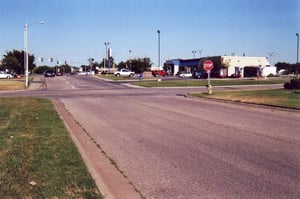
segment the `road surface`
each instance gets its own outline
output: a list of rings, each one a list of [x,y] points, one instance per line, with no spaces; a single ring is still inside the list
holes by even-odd
[[[108,83],[88,77],[70,76],[47,78],[47,90],[32,92],[37,96],[49,97],[64,104],[66,109],[80,125],[92,140],[113,163],[142,195],[147,198],[162,199],[187,198],[191,199],[206,198],[300,198],[300,112],[228,103],[224,103],[208,100],[191,98],[183,96],[188,92],[205,90],[205,88],[173,89],[129,88],[122,85]]]

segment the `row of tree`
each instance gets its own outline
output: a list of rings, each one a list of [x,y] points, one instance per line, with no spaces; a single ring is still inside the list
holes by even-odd
[[[83,71],[88,71],[92,70],[94,71],[98,68],[109,71],[111,68],[113,64],[119,69],[124,68],[128,68],[137,73],[140,73],[150,69],[152,64],[150,58],[144,57],[146,58],[140,58],[128,60],[124,62],[122,61],[116,65],[112,56],[110,59],[106,60],[103,59],[102,62],[92,62],[92,64],[86,65],[82,65],[81,67]],[[13,50],[8,52],[3,56],[2,63],[0,66],[0,70],[6,70],[12,73],[19,74],[24,74],[24,51]],[[29,55],[28,65],[29,71],[33,71],[37,73],[42,73],[47,70],[58,70],[62,71],[66,73],[71,72],[71,66],[66,63],[62,65],[51,67],[44,65],[45,66],[36,67],[35,60],[35,55]]]
[[[277,67],[277,71],[284,70],[285,70],[287,74],[299,74],[300,72],[300,63],[295,64],[291,64],[283,62],[279,62],[274,65]]]
[[[111,70],[113,64],[114,65],[115,65],[117,69],[126,68],[131,69],[129,70],[133,71],[137,73],[140,73],[150,69],[152,64],[150,58],[146,57],[144,58],[137,58],[125,61],[125,62],[122,61],[117,64],[115,64],[113,58],[110,58],[110,60],[104,60],[104,59],[100,62],[93,62],[92,65],[82,65],[81,67],[83,71],[91,71],[89,70],[95,71],[97,68],[102,70],[107,71]],[[107,64],[110,63],[111,61],[111,64]]]
[[[24,74],[24,51],[13,50],[6,53],[3,57],[2,62],[0,66],[0,70],[7,70],[12,73],[19,74]],[[122,61],[115,66],[119,69],[124,68],[128,68],[137,73],[141,73],[150,69],[152,65],[150,58],[146,57],[142,58],[131,59],[124,62]],[[90,65],[82,65],[83,72],[84,71],[96,70],[97,67],[103,70],[110,70],[112,65],[115,65],[112,57],[108,60],[102,60],[102,62],[94,62]],[[283,62],[278,62],[275,66],[277,67],[277,71],[284,69],[287,73],[292,74],[300,74],[300,63],[296,64],[285,63]],[[29,55],[28,65],[29,71],[34,71],[38,73],[41,73],[46,70],[53,68],[48,66],[36,67],[34,55]],[[63,63],[65,64],[58,66],[53,67],[55,68],[60,68],[61,71],[66,72],[71,72],[71,67],[67,63]]]

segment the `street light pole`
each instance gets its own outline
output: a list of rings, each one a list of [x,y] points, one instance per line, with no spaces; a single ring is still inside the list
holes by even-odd
[[[129,50],[129,66],[131,70],[131,54],[132,50]]]
[[[25,75],[25,88],[29,87],[28,86],[28,77],[29,71],[28,73],[29,58],[28,41],[28,29],[29,25],[26,23],[24,27],[24,63],[25,67],[24,65]],[[42,21],[40,22],[38,23],[40,24],[44,24],[44,22]]]
[[[107,59],[107,53],[109,42],[106,42],[104,43],[106,47],[105,49],[105,53],[104,66],[104,72],[105,70],[105,62]]]
[[[158,36],[158,67],[160,71],[160,30],[157,30]]]
[[[195,58],[195,56],[196,50],[194,50],[192,51],[193,57],[194,60]]]
[[[269,55],[269,59],[271,67],[273,64],[273,59],[272,59],[275,54],[274,50],[273,52],[269,53],[268,52]]]
[[[25,64],[24,68],[25,72],[24,70],[25,74],[25,88],[29,87],[28,86],[28,24],[25,24],[24,29],[24,66]]]
[[[296,65],[296,74],[298,74],[298,65],[297,67],[298,64],[299,59],[298,61],[299,58],[299,35],[300,34],[296,33],[297,41],[297,52]]]

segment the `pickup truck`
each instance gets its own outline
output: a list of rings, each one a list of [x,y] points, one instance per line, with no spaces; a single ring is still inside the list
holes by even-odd
[[[128,69],[122,69],[118,71],[117,71],[114,72],[115,77],[116,76],[125,76],[130,77],[134,76],[134,72],[133,72]]]

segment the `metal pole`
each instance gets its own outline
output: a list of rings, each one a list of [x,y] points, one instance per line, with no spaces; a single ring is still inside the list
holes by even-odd
[[[129,66],[131,70],[131,54],[132,50],[129,50]]]
[[[297,56],[296,61],[297,59],[296,64],[296,74],[298,74],[298,65],[297,67],[298,63],[299,59],[298,61],[299,57],[299,35],[300,34],[296,33],[297,39]]]
[[[192,51],[193,57],[193,59],[195,59],[195,55],[196,51]]]
[[[25,68],[24,66],[25,70],[25,88],[29,87],[28,86],[28,62],[29,64],[28,59],[28,24],[25,24],[24,29],[24,60]]]
[[[160,71],[160,30],[158,30],[158,65]]]
[[[29,63],[29,58],[28,41],[28,29],[29,25],[26,23],[24,27],[24,62],[25,68],[24,66],[25,70],[25,88],[27,88],[29,83],[28,82],[29,80],[28,79],[29,71],[28,73]],[[44,24],[44,21],[40,21],[39,24]]]
[[[104,72],[105,70],[105,63],[107,59],[107,47],[109,44],[109,42],[106,42],[104,43],[106,47],[105,49],[105,53],[104,66]]]

